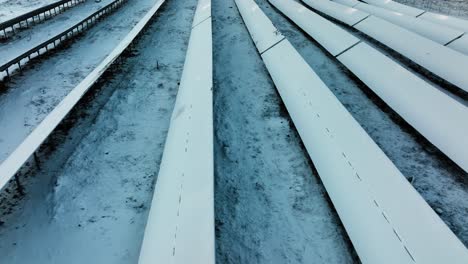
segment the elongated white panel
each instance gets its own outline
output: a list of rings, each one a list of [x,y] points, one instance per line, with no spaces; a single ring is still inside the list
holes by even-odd
[[[355,8],[386,20],[396,25],[400,26],[418,34],[432,40],[444,45],[448,43],[456,38],[460,37],[463,33],[463,31],[453,29],[449,27],[443,26],[439,24],[424,20],[414,17],[408,16],[394,11],[390,11],[386,9],[361,2],[353,7]],[[335,2],[339,2],[341,0],[335,0]]]
[[[262,54],[262,58],[312,159],[353,244],[363,263],[393,264],[398,263],[443,263],[448,260],[452,263],[465,263],[468,259],[467,250],[396,168],[347,111],[286,39]],[[248,26],[251,35],[255,36],[261,28]],[[235,0],[238,6],[253,0]],[[254,18],[243,20],[247,23],[256,23]],[[241,12],[243,19],[250,14]]]
[[[0,166],[0,191],[19,170],[41,145],[74,107],[82,97],[132,42],[138,35],[149,21],[159,9],[166,0],[159,0],[151,9],[106,58],[79,84],[59,103],[15,150]]]
[[[363,1],[368,3],[374,5],[380,6],[385,8],[391,10],[404,14],[415,17],[420,15],[424,13],[425,11],[420,9],[408,6],[389,0],[363,0]]]
[[[310,35],[334,56],[344,51],[350,47],[358,43],[359,39],[350,34],[343,34],[343,29],[314,13],[307,8],[295,1],[283,0],[269,0],[279,10],[288,15],[289,18],[297,24]]]
[[[335,0],[333,1],[341,4],[346,5],[350,7],[353,7],[357,5],[363,2],[361,2],[357,0]]]
[[[468,122],[466,122],[468,115],[468,108],[451,97],[429,84],[365,43],[360,43],[338,57],[339,60],[412,126],[468,173]]]
[[[395,25],[377,17],[372,16],[356,25],[355,28],[370,36],[427,69],[442,78],[468,92],[468,74],[465,73],[468,68],[468,57],[458,52]]]
[[[366,18],[369,14],[350,7],[345,6],[332,2],[328,0],[301,0],[305,3],[311,7],[346,24],[352,26],[357,23]]]
[[[275,28],[271,22],[261,10],[255,3],[249,0],[240,0],[243,4],[237,6],[241,13],[248,13],[249,15],[244,18],[249,21],[245,23],[249,30],[250,31],[258,31],[259,33],[252,37],[255,44],[260,53],[264,52],[271,47],[284,39],[284,36]]]
[[[179,263],[181,264],[192,263],[215,264],[214,209],[213,147],[212,81],[212,26],[210,17],[195,25],[192,29],[183,72],[167,138],[160,169],[156,184],[152,203],[139,259],[139,264]],[[200,1],[196,12],[202,12],[208,2]]]
[[[211,0],[199,0],[197,10],[194,17],[192,26],[195,26],[207,19],[211,17]]]
[[[427,12],[420,16],[421,19],[423,19],[441,24],[466,32],[468,32],[468,21],[466,20],[454,17],[430,12]]]

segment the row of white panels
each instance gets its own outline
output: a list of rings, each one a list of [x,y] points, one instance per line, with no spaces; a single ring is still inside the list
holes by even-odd
[[[384,8],[388,6],[382,7],[368,4],[354,0],[333,0],[333,1],[373,15],[386,20],[436,42],[466,55],[468,55],[468,34],[460,28],[450,26],[445,23],[440,23],[447,20],[429,20],[424,16],[415,17]],[[467,21],[461,20],[462,23]],[[431,17],[436,15],[435,13]]]
[[[434,12],[428,12],[424,10],[408,6],[395,2],[391,0],[362,0],[366,3],[382,7],[387,9],[410,16],[414,17],[418,17],[426,20],[444,25],[460,30],[464,32],[468,32],[468,21],[466,20],[451,16],[433,13]]]
[[[468,76],[465,69],[468,69],[468,61],[467,56],[454,50],[390,22],[378,17],[362,11],[327,0],[301,0],[306,4],[312,8],[348,25],[360,31],[411,60],[421,66],[443,79],[468,92]]]
[[[467,153],[468,145],[468,122],[465,121],[468,116],[468,108],[460,102],[419,77],[371,46],[363,42],[350,33],[339,27],[295,1],[288,0],[278,1],[269,1],[293,21],[319,43],[342,63],[395,111],[428,140],[437,147],[462,168],[468,172],[468,157]]]
[[[360,126],[288,41],[274,26],[253,0],[236,0],[237,7],[294,123],[356,250],[363,263],[445,263],[468,263],[468,252],[464,246],[417,192],[382,151]],[[291,19],[297,23],[302,20],[306,21],[304,31],[309,29],[319,43],[336,56],[342,50],[347,54],[346,45],[334,43],[326,31],[336,34],[339,30],[319,17],[307,15],[307,9],[293,1],[270,0],[276,7],[286,13],[292,13]],[[342,35],[337,37],[348,45],[355,45],[355,52],[372,52],[367,46],[351,36]]]
[[[39,148],[42,144],[62,121],[79,101],[87,91],[91,88],[107,69],[111,66],[136,38],[159,9],[166,0],[158,0],[155,4],[127,35],[107,57],[80,83],[56,106],[14,151],[11,155],[4,160],[0,165],[0,189],[1,191],[10,180],[25,164]]]
[[[139,264],[174,263],[194,263],[215,264],[214,203],[213,146],[212,79],[212,43],[211,0],[199,0],[194,18],[182,76],[162,159],[160,170],[158,175],[139,259]]]

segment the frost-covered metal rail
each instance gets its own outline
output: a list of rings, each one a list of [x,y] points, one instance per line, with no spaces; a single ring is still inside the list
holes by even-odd
[[[36,46],[21,54],[0,66],[0,79],[4,79],[4,77],[10,77],[12,71],[17,69],[22,70],[22,66],[29,61],[42,55],[55,48],[66,41],[76,37],[99,21],[103,17],[108,15],[126,3],[129,0],[114,0],[114,1],[105,6],[84,19],[63,32]]]
[[[468,116],[468,108],[464,105],[417,76],[369,45],[324,18],[313,12],[297,2],[290,0],[269,0],[272,4],[313,38],[342,63],[412,126],[462,168],[468,172],[468,157],[465,152],[468,147],[468,122],[465,121]]]
[[[314,9],[338,20],[362,32],[399,53],[443,79],[468,92],[468,76],[465,71],[468,69],[468,57],[456,51],[387,21],[362,11],[327,0],[301,0]]]
[[[387,157],[365,132],[294,48],[271,23],[253,0],[236,0],[236,3],[254,42],[277,88],[313,162],[362,262],[387,264],[402,263],[466,263],[468,259],[468,252],[465,247],[404,177]]]
[[[195,14],[181,82],[172,116],[160,169],[156,184],[139,260],[139,264],[168,263],[202,263],[206,264],[215,263],[214,207],[213,129],[212,96],[212,41],[211,0],[200,0]]]
[[[0,34],[0,38],[7,38],[12,35],[9,33],[16,33],[15,27],[20,29],[24,27],[28,27],[33,24],[38,23],[58,14],[66,10],[71,7],[75,6],[87,0],[62,0],[39,8],[6,21],[0,23],[0,31],[3,35]]]
[[[100,77],[117,59],[128,47],[135,39],[145,27],[161,6],[166,0],[158,0],[155,4],[138,23],[106,58],[79,84],[73,89],[27,137],[0,165],[0,190],[2,190],[5,186],[34,154],[42,144],[73,108],[84,95]]]

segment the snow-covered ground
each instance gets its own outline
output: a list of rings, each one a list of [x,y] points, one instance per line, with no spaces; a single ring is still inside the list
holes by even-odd
[[[104,0],[98,3],[91,1],[87,1],[50,20],[45,23],[39,24],[28,30],[23,31],[16,35],[7,42],[0,44],[0,66],[22,54],[34,47],[61,33],[82,20],[98,10],[114,0]]]
[[[425,10],[431,11],[437,13],[449,15],[458,17],[468,19],[468,1],[464,0],[394,0],[394,1],[410,6],[416,7]]]
[[[114,73],[111,77],[87,103],[82,103],[69,119],[80,119],[68,133],[57,132],[54,138],[62,138],[64,143],[56,145],[52,155],[42,157],[45,162],[42,169],[27,179],[27,194],[19,203],[10,215],[2,217],[3,224],[0,228],[0,262],[9,264],[42,263],[46,264],[81,263],[100,263],[119,264],[136,263],[142,239],[154,183],[157,174],[172,110],[183,66],[196,0],[170,0],[165,4],[134,48],[137,52],[127,59],[121,70]]]
[[[156,1],[152,0],[133,0],[132,2],[124,5],[114,13],[97,24],[68,48],[55,53],[47,57],[42,61],[30,63],[21,75],[15,75],[9,83],[1,90],[5,92],[0,95],[0,162],[4,160],[24,139],[35,127],[62,99],[72,89],[100,62],[106,57]]]
[[[0,0],[0,23],[18,16],[25,13],[29,12],[33,10],[54,2],[56,2],[59,0]]]

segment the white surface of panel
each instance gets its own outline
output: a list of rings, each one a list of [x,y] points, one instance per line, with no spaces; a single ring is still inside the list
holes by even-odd
[[[365,2],[369,4],[370,4],[383,7],[387,9],[391,10],[411,16],[415,17],[420,15],[424,13],[425,11],[420,9],[408,6],[389,0],[362,0]]]
[[[355,28],[399,53],[447,81],[468,92],[468,74],[465,73],[468,68],[468,57],[462,53],[419,35],[406,29],[391,23],[383,19],[370,15],[353,26]],[[326,0],[303,0],[303,2],[309,5],[313,8],[334,18],[342,22],[347,23],[346,15],[343,8],[350,8],[340,4]],[[359,12],[366,13],[358,10]]]
[[[337,58],[383,100],[412,126],[468,173],[468,121],[468,107],[462,104],[418,77],[365,43],[360,43]]]
[[[380,7],[367,4],[362,2],[354,6],[354,8],[368,13],[386,20],[396,25],[400,26],[418,34],[432,40],[444,45],[457,38],[459,37],[465,32],[458,30],[425,20],[414,17],[408,16],[394,11],[390,11],[386,9]],[[340,0],[335,0],[335,2],[340,2]]]
[[[466,32],[468,32],[468,21],[466,20],[454,17],[430,12],[427,12],[420,16],[421,19],[423,19],[441,24],[452,27],[453,28]]]
[[[242,4],[237,6],[241,13],[248,13],[249,15],[244,19],[248,20],[245,23],[249,31],[255,31],[259,33],[254,36],[251,36],[256,46],[260,53],[262,53],[276,44],[283,40],[284,40],[284,36],[275,28],[271,22],[256,4],[250,0],[239,0]]]
[[[468,92],[468,74],[465,73],[468,68],[468,57],[456,51],[409,31],[377,17],[372,16],[356,25],[355,28],[368,35],[389,47],[442,78]]]
[[[287,16],[310,35],[334,56],[344,51],[350,47],[358,43],[359,39],[345,32],[339,27],[313,12],[304,6],[295,1],[283,0],[270,0],[270,2],[278,9],[284,13],[291,14]]]
[[[197,12],[205,12],[209,18],[194,24],[191,34],[184,68],[167,138],[160,169],[157,180],[139,260],[140,264],[178,263],[182,264],[193,263],[215,264],[215,259],[213,150],[212,75],[212,27],[209,1],[201,0],[197,8]],[[199,18],[198,13],[194,19]]]
[[[328,20],[321,20],[319,15],[309,10],[303,10],[301,4],[290,0],[269,0],[274,6],[300,27],[334,56],[341,54],[338,59],[393,109],[420,133],[468,173],[468,124],[466,120],[468,116],[468,108],[462,104],[418,77],[375,49],[364,43],[354,46],[359,40],[348,32],[336,26]],[[341,52],[335,53],[330,52],[335,47],[337,42],[343,45],[340,48]],[[343,41],[338,41],[349,38],[354,40],[345,45]]]
[[[446,46],[461,53],[468,55],[468,34],[466,34],[461,37],[453,41]]]
[[[361,2],[357,0],[335,0],[333,1],[341,4],[346,5],[350,7],[353,7],[357,5],[363,2]]]
[[[301,0],[305,3],[311,7],[319,11],[340,21],[348,25],[352,26],[369,16],[369,14],[350,7],[344,6],[340,4],[326,0]]]

